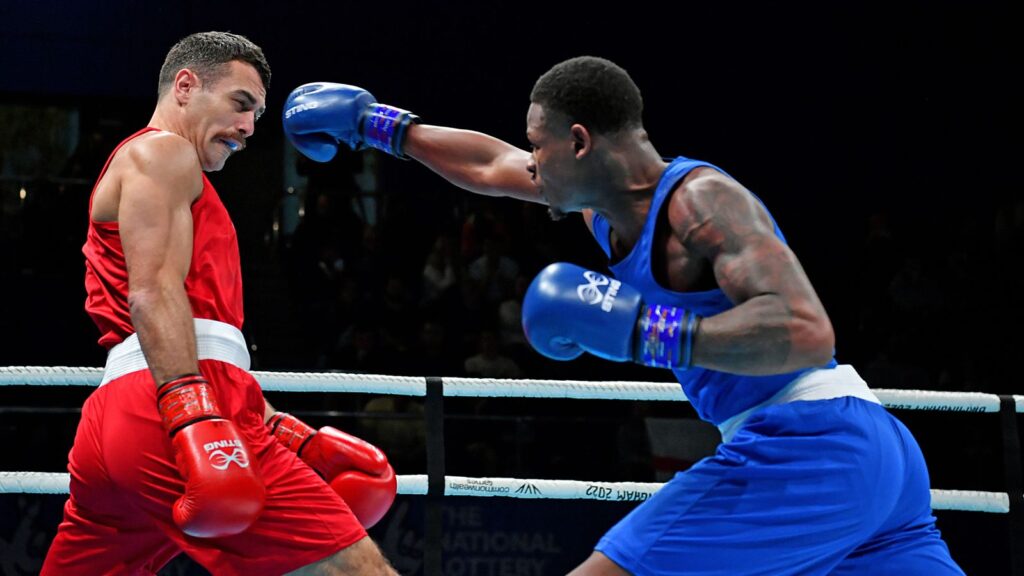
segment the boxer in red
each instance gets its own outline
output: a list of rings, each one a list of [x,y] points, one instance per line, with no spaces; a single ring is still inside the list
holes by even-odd
[[[101,330],[100,344],[109,349],[103,382],[85,403],[69,462],[71,491],[62,521],[42,569],[44,575],[154,574],[182,550],[215,575],[346,574],[396,574],[363,529],[379,520],[394,499],[397,480],[383,453],[370,444],[327,426],[317,431],[288,414],[273,411],[250,373],[247,349],[240,328],[243,321],[241,278],[236,234],[228,214],[204,173],[221,169],[231,155],[243,150],[263,110],[271,71],[260,48],[245,38],[229,33],[210,32],[191,35],[172,47],[160,72],[158,104],[148,126],[126,139],[113,151],[93,190],[86,244],[86,309]]]

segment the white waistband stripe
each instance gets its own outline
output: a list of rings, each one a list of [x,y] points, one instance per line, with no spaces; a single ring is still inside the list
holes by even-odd
[[[783,404],[795,401],[824,400],[845,397],[854,397],[880,405],[879,400],[851,365],[841,365],[830,369],[826,368],[813,370],[801,376],[789,384],[769,399],[721,423],[718,427],[722,435],[723,442],[728,442],[753,412],[768,406]]]
[[[250,359],[243,335],[237,328],[225,323],[204,319],[194,319],[198,360],[217,360],[231,364],[247,371],[250,366]],[[124,375],[148,368],[137,334],[132,334],[121,343],[113,347],[108,353],[105,370],[100,384],[101,386]]]

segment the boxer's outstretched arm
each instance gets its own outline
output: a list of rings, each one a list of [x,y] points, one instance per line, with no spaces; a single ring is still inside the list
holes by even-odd
[[[479,132],[428,125],[415,125],[409,129],[404,148],[406,153],[457,186],[475,193],[491,196],[506,196],[537,203],[547,204],[538,192],[527,169],[530,153],[491,136]]]
[[[333,158],[342,143],[354,150],[374,148],[399,157],[413,157],[453,183],[472,192],[492,196],[507,196],[538,203],[546,203],[538,192],[527,169],[531,154],[485,134],[459,129],[421,125],[417,116],[406,110],[379,103],[371,93],[357,86],[327,82],[315,82],[302,85],[293,90],[285,101],[282,118],[285,134],[299,151],[316,162],[327,162]]]
[[[201,169],[193,147],[181,137],[167,133],[141,136],[126,149],[121,170],[120,195],[117,218],[128,271],[129,292],[128,297],[132,322],[155,381],[159,384],[181,375],[199,372],[192,312],[184,286],[192,253],[192,228],[191,205],[202,191]]]
[[[827,314],[794,253],[776,236],[768,213],[756,198],[735,181],[717,172],[708,171],[684,183],[671,197],[668,216],[673,230],[691,257],[706,258],[712,265],[718,285],[736,306],[720,314],[704,318],[694,339],[692,364],[727,372],[756,375],[782,373],[826,364],[833,357],[834,333]]]

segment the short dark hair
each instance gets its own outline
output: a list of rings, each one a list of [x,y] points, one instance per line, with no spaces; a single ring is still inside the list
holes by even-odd
[[[271,73],[270,68],[261,48],[243,36],[225,32],[202,32],[187,36],[174,45],[168,53],[161,68],[158,85],[158,94],[162,94],[167,87],[172,83],[177,72],[184,68],[192,69],[204,81],[215,81],[224,74],[223,65],[233,61],[241,61],[252,65],[260,76],[264,89],[269,91]]]
[[[643,101],[639,89],[624,69],[609,60],[591,56],[580,56],[557,64],[541,76],[534,85],[530,98],[532,102],[548,109],[554,109],[568,116],[572,122],[581,124],[596,132],[611,133],[622,129],[642,126]]]

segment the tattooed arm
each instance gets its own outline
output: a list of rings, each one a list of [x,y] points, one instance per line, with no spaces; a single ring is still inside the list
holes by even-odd
[[[826,364],[833,355],[834,333],[828,316],[795,255],[774,233],[770,217],[756,198],[735,181],[715,171],[705,170],[687,179],[673,194],[669,204],[668,215],[672,230],[690,257],[710,262],[718,285],[736,306],[732,309],[703,319],[694,343],[694,365],[738,374],[761,375],[782,373]]]

